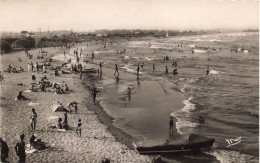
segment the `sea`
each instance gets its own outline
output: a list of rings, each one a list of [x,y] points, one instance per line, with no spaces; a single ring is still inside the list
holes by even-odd
[[[169,137],[168,128],[169,117],[173,116],[176,121],[175,125],[176,129],[175,135],[197,134],[216,139],[212,149],[194,155],[170,156],[164,156],[165,162],[219,162],[223,163],[230,162],[259,162],[259,32],[240,32],[238,33],[221,33],[185,36],[172,36],[165,38],[146,37],[137,39],[130,39],[127,41],[110,41],[106,42],[106,49],[102,46],[93,50],[86,47],[84,53],[89,53],[86,58],[92,61],[98,69],[99,61],[108,69],[103,71],[102,79],[96,85],[102,92],[98,99],[100,100],[100,104],[109,116],[113,117],[113,124],[140,141],[151,139],[166,139]],[[118,64],[120,74],[119,78],[114,77],[114,64]],[[136,75],[137,64],[141,65],[139,79]],[[205,117],[205,123],[199,123],[198,116]],[[127,95],[127,87],[131,89],[131,99]],[[95,58],[91,60],[91,51],[95,54]],[[177,75],[172,74],[174,69],[177,69]],[[165,65],[168,69],[168,74],[165,73]],[[209,67],[209,72],[207,76],[207,67]],[[155,70],[152,69],[154,63]],[[172,63],[177,62],[177,65]]]

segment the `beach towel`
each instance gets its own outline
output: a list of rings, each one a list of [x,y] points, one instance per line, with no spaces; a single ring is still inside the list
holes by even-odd
[[[56,116],[52,116],[48,118],[49,120],[58,119],[60,117]]]
[[[33,92],[30,90],[26,90],[23,92]]]
[[[30,102],[29,104],[28,102],[28,106],[35,106],[39,104],[40,103],[34,103]]]
[[[32,147],[30,150],[30,144],[27,144],[26,147],[25,153],[30,154],[37,152],[37,150]]]

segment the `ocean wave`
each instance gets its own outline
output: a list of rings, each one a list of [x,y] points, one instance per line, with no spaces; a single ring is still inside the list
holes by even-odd
[[[211,74],[215,75],[219,74],[219,71],[215,70],[212,70],[208,73]]]
[[[117,53],[113,50],[109,50],[107,51],[94,51],[95,54],[99,54],[110,53]]]
[[[176,124],[177,132],[181,134],[188,134],[192,133],[193,129],[199,125],[199,124],[192,122],[189,119],[191,115],[191,111],[195,109],[196,109],[195,104],[194,104],[191,102],[192,98],[191,96],[188,100],[184,100],[183,102],[185,106],[180,110],[175,112],[171,113],[171,117],[172,116],[176,117],[177,121]]]
[[[127,70],[126,71],[130,73],[137,74],[137,71],[133,69],[131,69],[130,70],[129,65],[126,65],[120,68]],[[143,72],[141,72],[140,70],[139,75],[143,75],[147,73]]]
[[[240,153],[235,151],[226,150],[222,149],[213,149],[204,153],[209,154],[215,156],[217,160],[218,160],[222,163],[232,163],[230,162],[243,163],[250,162],[255,163],[253,162],[258,163],[260,159],[254,156],[249,155]]]
[[[207,51],[196,49],[195,48],[194,53],[203,53],[207,52]]]

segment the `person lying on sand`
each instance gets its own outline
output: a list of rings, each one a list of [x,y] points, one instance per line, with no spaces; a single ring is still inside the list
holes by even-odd
[[[17,100],[28,100],[28,98],[26,98],[26,97],[22,95],[22,91],[20,91],[17,97]]]
[[[32,135],[30,139],[29,140],[30,145],[29,149],[32,149],[33,148],[37,150],[42,150],[46,148],[46,146],[44,142],[43,143],[41,139],[37,139],[37,141],[35,135]]]

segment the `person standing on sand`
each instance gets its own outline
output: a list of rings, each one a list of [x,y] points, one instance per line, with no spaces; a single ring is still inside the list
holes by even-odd
[[[31,63],[31,70],[32,72],[34,67],[32,61]]]
[[[153,71],[155,71],[155,64],[153,64]]]
[[[36,64],[36,70],[38,73],[39,66],[37,61]]]
[[[2,84],[3,80],[5,82],[2,72],[0,70],[0,80]]]
[[[1,162],[5,163],[7,158],[8,158],[9,150],[9,148],[6,142],[1,139],[3,138],[0,138],[0,142],[1,152]]]
[[[93,102],[95,103],[98,91],[97,91],[95,87],[94,86],[92,94],[93,98]]]
[[[68,130],[69,126],[68,127],[68,122],[67,113],[65,111],[64,115],[63,128],[66,130]]]
[[[19,163],[25,163],[26,158],[25,149],[24,134],[21,134],[20,137],[21,142],[17,143],[15,147],[15,151],[17,155],[19,158]]]
[[[64,59],[66,59],[66,54],[64,50]]]
[[[75,113],[77,114],[78,109],[77,102],[74,102]]]
[[[78,121],[76,132],[78,136],[78,132],[79,130],[79,134],[81,138],[81,129],[82,123],[80,118]]]
[[[31,65],[32,64],[28,63],[28,71],[31,71]]]
[[[33,109],[32,107],[32,113],[30,117],[31,119],[31,127],[32,131],[35,131],[36,127],[37,119],[37,114],[34,107]]]

